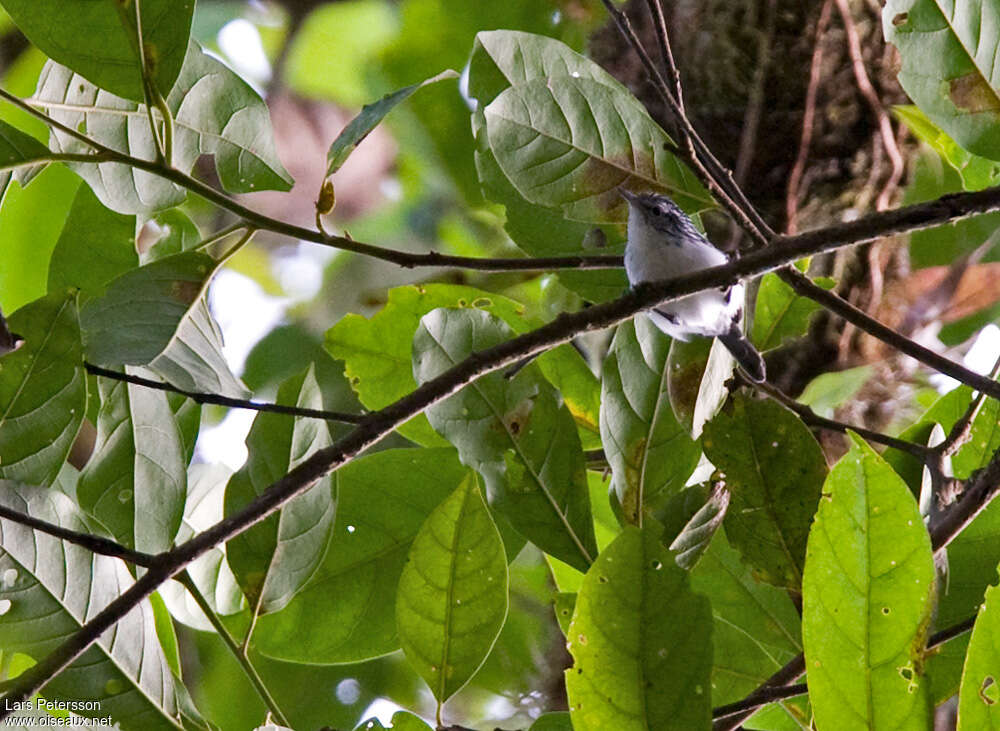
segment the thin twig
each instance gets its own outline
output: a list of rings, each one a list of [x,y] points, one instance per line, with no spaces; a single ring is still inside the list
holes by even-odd
[[[148,567],[152,565],[155,559],[153,555],[131,549],[113,540],[100,536],[71,530],[12,509],[0,504],[0,517],[82,547],[94,553],[119,558],[138,566]]]
[[[822,39],[828,25],[831,13],[832,0],[825,0],[821,9],[816,28],[816,37],[810,67],[810,74],[806,94],[798,153],[789,176],[786,195],[786,233],[790,235],[797,233],[797,224],[799,189],[809,154],[814,124],[818,88],[822,69],[823,49]]]
[[[292,727],[287,719],[247,656],[242,652],[236,641],[198,588],[189,572],[185,570],[177,576],[177,580],[185,587],[221,638],[276,721],[284,727]]]
[[[662,60],[666,71],[674,86],[674,97],[678,107],[682,112],[686,113],[683,96],[683,89],[679,71],[673,55],[666,22],[661,0],[646,0],[646,4],[653,19],[653,24]]]
[[[241,409],[334,421],[350,424],[360,424],[366,415],[305,408],[226,397],[221,395],[185,390],[168,383],[153,380],[130,374],[112,370],[87,362],[85,362],[86,371],[91,374],[147,388],[183,395],[200,404],[210,404]]]
[[[869,441],[898,449],[922,460],[928,456],[930,449],[926,446],[894,437],[889,435],[824,417],[816,413],[810,406],[801,403],[792,398],[773,385],[767,382],[757,383],[747,381],[749,385],[753,386],[793,411],[808,425],[813,427],[845,434],[849,431],[853,431]]]

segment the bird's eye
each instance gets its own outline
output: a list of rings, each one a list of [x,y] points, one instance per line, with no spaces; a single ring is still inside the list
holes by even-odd
[[[650,209],[651,214],[655,216],[660,216],[662,213],[661,209],[655,206]]]

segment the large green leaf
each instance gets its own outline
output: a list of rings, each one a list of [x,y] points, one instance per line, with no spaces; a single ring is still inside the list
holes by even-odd
[[[282,611],[260,617],[254,632],[254,646],[264,654],[287,661],[317,664],[358,662],[399,649],[393,597],[412,542],[427,516],[447,497],[470,472],[458,462],[454,449],[424,449],[385,450],[353,461],[337,471],[338,495],[335,529],[325,558],[308,583]]]
[[[929,683],[923,673],[923,655],[935,578],[930,541],[914,499],[905,484],[865,442],[854,435],[852,449],[831,470],[809,539],[803,582],[803,637],[810,697],[819,729],[931,729]]]
[[[110,282],[103,296],[87,301],[80,314],[88,360],[104,365],[144,365],[151,362],[167,349],[184,319],[191,315],[217,266],[217,261],[200,252],[187,252],[165,258],[127,272]]]
[[[53,482],[70,450],[86,411],[86,376],[83,368],[81,338],[75,298],[54,294],[35,301],[21,308],[7,320],[10,328],[26,341],[20,348],[0,358],[0,478],[47,486]]]
[[[503,542],[484,502],[476,475],[466,477],[455,491],[430,514],[415,537],[400,579],[396,600],[396,619],[402,648],[410,664],[428,684],[440,705],[467,683],[485,660],[500,632],[507,614],[507,565]]]
[[[101,408],[97,422],[97,439],[93,453],[81,475],[77,490],[79,505],[109,529],[119,542],[147,553],[157,553],[170,547],[180,525],[187,491],[187,464],[181,435],[165,392],[103,378],[99,382]]]
[[[51,151],[33,137],[5,122],[0,121],[0,202],[4,198],[9,183],[14,180],[25,186],[40,171],[43,165],[31,165],[32,160],[43,162],[51,156]]]
[[[577,349],[567,344],[545,352],[537,358],[537,362],[544,376],[559,392],[578,425],[584,448],[600,448],[600,418],[601,384]]]
[[[345,362],[346,374],[363,405],[372,410],[378,410],[411,392],[416,386],[411,360],[411,343],[422,316],[439,307],[469,307],[485,310],[499,317],[517,332],[527,331],[531,323],[525,322],[524,307],[511,299],[471,287],[445,284],[397,287],[389,291],[387,305],[370,319],[350,313],[327,331],[325,347],[333,357]],[[429,446],[440,446],[447,444],[430,426],[421,414],[399,428],[400,433],[417,443]]]
[[[488,374],[426,411],[432,426],[458,448],[463,463],[475,468],[485,479],[491,505],[505,516],[517,531],[546,552],[584,571],[597,553],[582,449],[572,415],[532,363],[510,378],[501,373]],[[422,383],[434,378],[475,352],[508,340],[513,333],[500,319],[480,310],[438,309],[423,317],[413,342],[414,375]]]
[[[336,503],[335,477],[326,476],[287,503],[280,510],[228,542],[227,550],[228,561],[255,611],[264,614],[281,610],[304,585],[322,561],[332,532]],[[332,443],[332,437],[326,421],[262,412],[256,418],[247,439],[248,461],[230,480],[226,488],[225,507],[226,516],[239,512],[267,488],[316,452]],[[324,398],[313,366],[286,381],[278,391],[278,402],[305,408],[324,409]]]
[[[574,666],[566,671],[566,685],[573,728],[579,731],[604,730],[633,731],[708,728],[710,724],[711,696],[710,676],[712,652],[710,602],[690,589],[688,574],[675,563],[673,555],[661,546],[658,526],[651,526],[643,531],[628,525],[623,533],[604,550],[587,573],[578,596],[568,635]]]
[[[958,731],[983,731],[1000,728],[1000,689],[997,682],[1000,677],[1000,610],[998,606],[1000,587],[993,586],[987,590],[985,601],[980,607],[970,641],[964,668],[959,696]]]
[[[1000,132],[1000,66],[997,62],[999,51],[995,30],[1000,22],[1000,13],[995,3],[988,0],[889,0],[883,9],[883,27],[886,39],[898,48],[902,63],[897,78],[910,97],[931,120],[970,152],[995,160],[1000,159],[1000,149],[996,141]]]
[[[137,51],[137,34],[134,4],[109,0],[81,3],[70,0],[3,0],[2,4],[26,36],[52,59],[69,67],[102,88],[138,102],[144,98],[140,64]],[[156,89],[165,96],[174,85],[183,64],[195,4],[194,0],[142,0],[140,5],[143,40],[146,57]]]
[[[261,190],[289,190],[293,182],[277,157],[267,108],[260,96],[224,64],[208,55],[193,41],[188,50],[184,66],[166,102],[174,117],[175,134],[172,165],[188,173],[201,155],[213,155],[221,184],[230,193],[246,193]],[[113,95],[98,88],[69,69],[53,62],[44,68],[33,100],[59,121],[120,152],[149,160],[155,159],[155,148],[143,105]],[[148,213],[177,205],[186,195],[183,189],[166,179],[116,163],[70,165],[91,186],[103,204],[120,213]],[[87,153],[90,146],[53,129],[49,144],[59,152]]]
[[[559,210],[574,220],[604,222],[621,220],[624,203],[616,189],[620,184],[668,192],[684,209],[697,211],[714,205],[694,176],[667,150],[673,144],[664,131],[651,119],[636,98],[618,88],[607,86],[591,79],[568,75],[532,80],[509,87],[484,109],[489,145],[506,176],[528,201]]]
[[[714,658],[712,672],[712,703],[716,706],[740,700],[764,681],[801,651],[800,618],[788,592],[756,580],[737,552],[727,542],[724,530],[715,535],[708,550],[691,572],[691,587],[710,600],[713,614],[713,634]]]
[[[705,425],[721,408],[729,394],[728,383],[736,366],[735,360],[726,348],[716,339],[696,337],[687,342],[672,340],[667,365],[667,387],[671,406],[679,421],[687,428],[694,439],[699,438]]]
[[[620,324],[602,370],[601,431],[605,454],[612,471],[612,485],[627,520],[635,524],[644,506],[659,495],[666,497],[680,490],[697,465],[701,450],[674,416],[667,391],[669,341],[646,317]]]
[[[716,417],[706,425],[702,440],[706,455],[719,471],[732,497],[724,522],[728,538],[753,568],[758,578],[773,584],[797,590],[800,586],[810,525],[820,498],[828,467],[822,450],[810,431],[798,417],[775,401],[753,399],[737,393]]]
[[[81,290],[84,300],[100,295],[111,280],[138,266],[139,258],[135,248],[136,218],[111,211],[101,204],[89,186],[80,186],[50,260],[48,286],[50,292],[65,292],[72,287]]]
[[[894,113],[919,139],[927,144],[955,169],[961,175],[963,188],[967,190],[981,190],[996,184],[1000,173],[1000,169],[995,160],[990,160],[971,153],[958,145],[954,140],[927,118],[920,108],[913,105],[900,105],[893,108]]]
[[[0,520],[0,574],[4,578],[0,586],[0,645],[7,651],[23,652],[40,660],[134,583],[125,564],[7,520]],[[189,717],[190,701],[184,687],[171,671],[159,643],[150,606],[145,601],[118,622],[113,632],[104,633],[82,656],[45,686],[44,696],[59,700],[96,702],[96,710],[80,715],[111,716],[126,729],[157,729],[206,728],[205,724]],[[0,482],[0,504],[72,530],[101,534],[95,521],[86,519],[66,496],[56,491]]]

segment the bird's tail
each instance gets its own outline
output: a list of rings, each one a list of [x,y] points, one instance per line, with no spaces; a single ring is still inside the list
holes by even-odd
[[[745,336],[737,323],[733,323],[729,331],[718,338],[727,349],[731,353],[747,375],[754,381],[759,383],[766,380],[766,372],[764,360],[761,355]]]

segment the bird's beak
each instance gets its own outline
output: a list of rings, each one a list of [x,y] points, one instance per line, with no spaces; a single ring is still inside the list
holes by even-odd
[[[633,204],[637,200],[638,196],[623,187],[618,187],[617,190],[622,197],[630,204]]]

